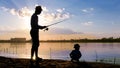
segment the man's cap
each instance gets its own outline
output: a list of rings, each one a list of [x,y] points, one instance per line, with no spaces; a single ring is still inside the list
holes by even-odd
[[[35,10],[42,10],[42,7],[40,6],[36,6]]]

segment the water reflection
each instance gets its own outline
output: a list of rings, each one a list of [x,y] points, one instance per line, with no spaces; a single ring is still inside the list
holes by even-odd
[[[96,59],[104,58],[109,57],[120,57],[120,43],[79,43],[81,46],[81,50],[80,48],[82,55],[82,56],[81,60],[90,61],[96,61]],[[72,49],[73,51],[73,45],[76,43],[41,43],[39,49],[39,56],[45,59],[59,59],[70,60],[69,55],[69,54],[71,51]],[[12,57],[17,58],[30,58],[31,47],[31,43],[0,43],[0,56]]]

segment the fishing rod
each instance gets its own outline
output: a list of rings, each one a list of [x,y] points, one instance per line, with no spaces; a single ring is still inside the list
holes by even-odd
[[[60,23],[68,19],[64,19],[64,20],[58,22],[48,25],[47,26],[47,27]]]
[[[62,22],[68,20],[66,19],[63,20],[52,24],[45,26],[47,27],[43,29],[45,30],[43,31],[48,30],[48,27],[55,25]]]

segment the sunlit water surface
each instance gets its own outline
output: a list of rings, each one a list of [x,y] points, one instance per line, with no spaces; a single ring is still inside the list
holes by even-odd
[[[96,61],[96,59],[107,58],[120,58],[120,43],[79,43],[81,47],[80,50],[82,54],[82,56],[80,60],[85,61]],[[62,43],[40,43],[39,52],[39,57],[42,57],[44,59],[55,59],[70,60],[70,59],[69,55],[72,50],[74,49],[73,47],[75,43],[64,43],[60,42]],[[30,58],[31,50],[31,43],[0,43],[0,56],[10,57],[17,58]]]

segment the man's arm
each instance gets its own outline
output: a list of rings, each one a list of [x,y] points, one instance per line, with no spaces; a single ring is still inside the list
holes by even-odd
[[[38,25],[38,28],[41,29],[47,28],[47,26],[42,26]]]

